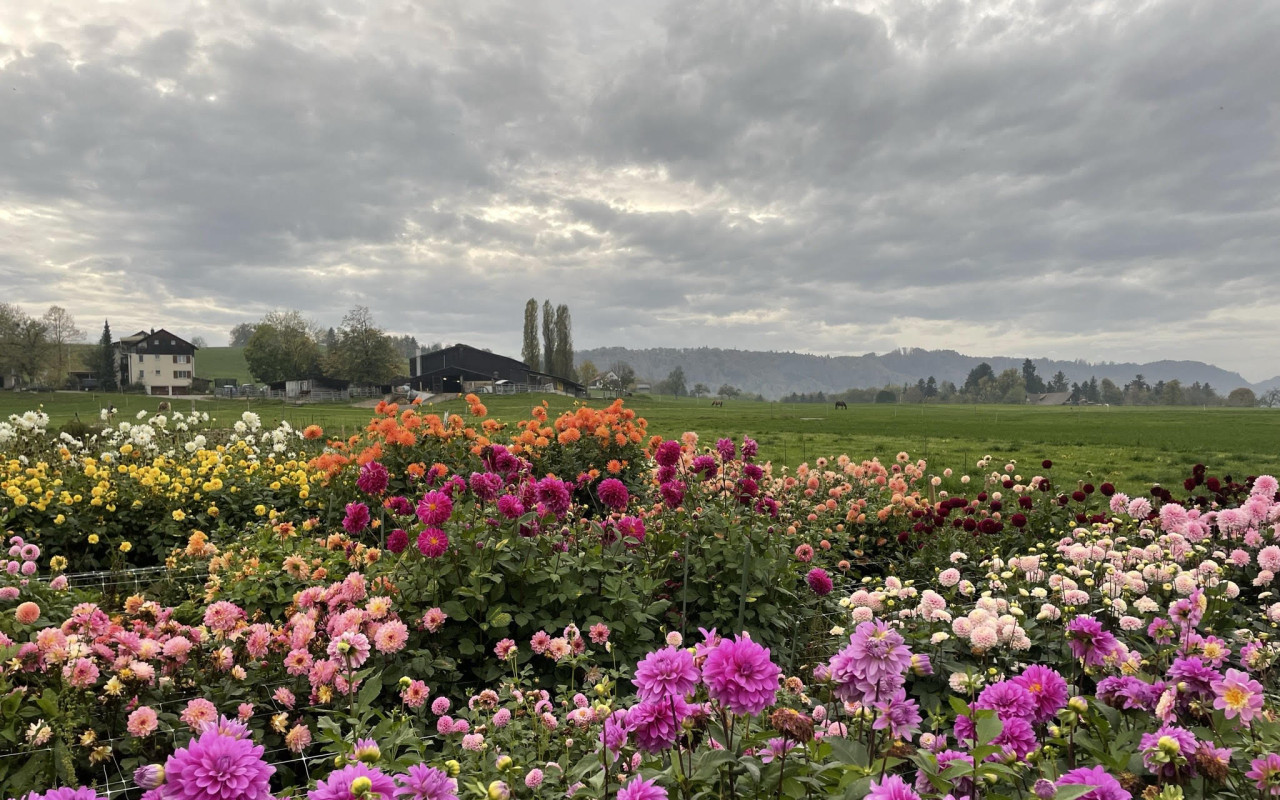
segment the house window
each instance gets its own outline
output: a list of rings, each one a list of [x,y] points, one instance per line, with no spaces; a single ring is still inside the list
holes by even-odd
[[[173,363],[191,363],[191,355],[173,355]]]
[[[144,379],[145,377],[145,371],[141,369],[138,373],[138,380],[140,381]]]
[[[159,376],[161,374],[161,370],[157,369],[154,372],[156,376]]]
[[[190,370],[175,370],[173,373],[173,377],[176,379],[180,379],[184,378],[188,379],[192,377],[192,374]]]

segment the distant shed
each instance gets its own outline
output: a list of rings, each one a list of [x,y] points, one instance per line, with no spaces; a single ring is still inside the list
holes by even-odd
[[[1051,406],[1057,406],[1069,404],[1072,392],[1059,392],[1032,394],[1026,395],[1026,403],[1030,405]]]

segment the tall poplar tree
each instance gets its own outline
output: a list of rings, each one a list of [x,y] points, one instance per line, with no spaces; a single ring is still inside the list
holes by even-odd
[[[522,360],[534,371],[540,370],[540,350],[538,336],[538,304],[535,298],[531,298],[526,302],[524,317]]]
[[[553,374],[573,380],[575,376],[573,364],[574,360],[570,313],[566,304],[560,304],[556,310],[554,329],[555,335],[555,354]]]
[[[543,367],[542,371],[552,373],[555,355],[555,331],[554,327],[555,311],[549,299],[543,303],[542,333],[543,337]]]

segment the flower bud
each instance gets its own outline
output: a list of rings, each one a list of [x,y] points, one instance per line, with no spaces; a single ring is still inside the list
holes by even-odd
[[[510,797],[510,790],[506,783],[502,781],[496,780],[488,784],[487,793],[489,800],[508,800]]]
[[[372,782],[370,778],[366,776],[359,776],[352,781],[350,788],[351,794],[355,797],[362,797],[372,790]]]
[[[445,766],[448,772],[451,777],[457,777],[460,772],[460,763],[456,760],[451,759],[445,762]]]
[[[513,763],[513,759],[508,755],[500,755],[496,760],[495,765],[498,770],[505,770],[510,768]]]
[[[1087,702],[1082,696],[1076,696],[1071,698],[1068,704],[1070,708],[1078,713],[1083,713],[1087,711]]]
[[[137,786],[145,790],[150,790],[155,789],[164,783],[165,774],[164,767],[158,764],[151,764],[139,767],[134,773],[134,780]]]

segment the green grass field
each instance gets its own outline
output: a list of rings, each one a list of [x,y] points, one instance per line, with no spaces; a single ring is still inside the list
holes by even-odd
[[[697,431],[707,445],[720,436],[756,438],[763,458],[792,467],[820,456],[893,459],[900,450],[929,460],[931,471],[950,467],[958,473],[974,471],[974,462],[988,453],[1002,464],[1015,459],[1023,476],[1041,473],[1040,461],[1052,458],[1058,479],[1111,480],[1128,492],[1143,490],[1152,482],[1178,485],[1196,462],[1204,462],[1215,475],[1280,474],[1280,410],[1165,407],[1072,407],[851,405],[847,411],[821,405],[729,401],[724,408],[710,408],[708,400],[636,397],[628,405],[648,420],[650,431],[672,438],[687,430]],[[349,434],[364,426],[372,410],[342,405],[287,406],[276,400],[179,401],[178,410],[199,409],[228,424],[247,408],[259,413],[269,425],[283,418],[297,427],[318,423],[332,434]],[[120,418],[130,418],[140,410],[154,411],[160,398],[130,395],[0,393],[0,418],[41,405],[57,426],[76,415],[92,421],[108,399],[117,406]],[[526,417],[532,405],[546,398],[553,414],[573,407],[574,400],[557,396],[485,397],[491,415],[512,422]],[[454,399],[435,408],[465,413],[463,401]]]
[[[226,378],[235,378],[240,384],[253,382],[243,355],[243,348],[221,347],[206,347],[197,351],[195,359],[195,377],[211,379]]]

